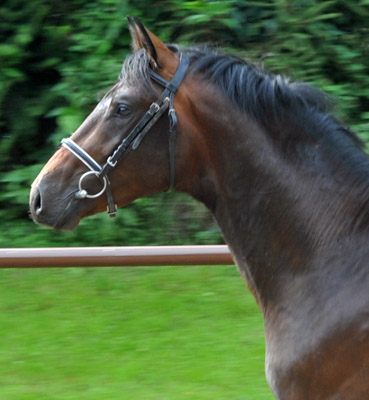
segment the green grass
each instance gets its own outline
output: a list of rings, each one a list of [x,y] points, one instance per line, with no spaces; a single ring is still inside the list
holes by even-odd
[[[142,399],[153,400],[216,399],[273,400],[264,378],[264,338],[261,314],[234,267],[153,267],[149,268],[129,268],[5,270],[0,271],[0,399],[9,400],[108,400],[135,400]]]

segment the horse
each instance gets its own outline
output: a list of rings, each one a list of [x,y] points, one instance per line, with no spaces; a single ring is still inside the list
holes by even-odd
[[[164,43],[137,19],[129,17],[133,51],[124,61],[118,80],[78,129],[60,147],[42,169],[32,185],[30,196],[30,212],[36,223],[63,230],[75,229],[81,219],[108,209],[109,215],[114,216],[117,208],[127,205],[138,198],[170,189],[186,193],[205,204],[214,216],[239,270],[258,303],[264,319],[266,346],[265,368],[267,381],[277,400],[361,400],[369,398],[369,161],[357,137],[334,116],[330,98],[312,86],[270,73],[236,56],[202,46],[185,47]]]

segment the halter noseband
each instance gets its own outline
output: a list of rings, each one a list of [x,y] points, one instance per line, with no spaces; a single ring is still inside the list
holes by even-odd
[[[152,103],[148,110],[128,135],[122,141],[115,150],[108,158],[103,167],[98,163],[84,150],[70,138],[64,138],[60,143],[90,169],[79,178],[78,190],[75,194],[75,198],[79,199],[88,198],[96,198],[100,196],[105,192],[107,197],[107,210],[110,217],[114,217],[117,211],[117,207],[114,201],[112,190],[108,175],[115,167],[119,161],[123,159],[130,151],[137,149],[143,139],[152,127],[168,108],[169,124],[169,190],[173,189],[175,182],[175,151],[176,127],[178,121],[174,107],[174,96],[183,80],[187,72],[189,65],[189,58],[180,53],[180,61],[177,69],[171,81],[167,81],[158,74],[151,70],[149,72],[151,79],[165,88],[156,101]],[[103,186],[101,190],[95,194],[90,194],[83,189],[82,182],[89,175],[95,175],[101,182]]]

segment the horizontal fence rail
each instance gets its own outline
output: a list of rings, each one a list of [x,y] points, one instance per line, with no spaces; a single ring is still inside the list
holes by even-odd
[[[0,249],[0,268],[19,268],[72,267],[93,267],[116,266],[155,266],[178,265],[224,265],[235,264],[227,245],[205,245],[203,246],[153,246],[131,247],[71,247],[49,248],[6,248]]]

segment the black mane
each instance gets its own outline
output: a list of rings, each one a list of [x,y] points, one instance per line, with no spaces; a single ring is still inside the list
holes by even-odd
[[[207,80],[221,89],[225,96],[240,108],[244,112],[255,118],[260,124],[267,124],[265,116],[271,117],[275,122],[288,114],[295,115],[302,110],[312,109],[318,113],[330,113],[333,109],[332,103],[326,94],[308,84],[292,81],[288,78],[270,73],[236,56],[223,53],[204,47],[180,47],[176,45],[169,45],[170,49],[176,53],[183,52],[191,58],[191,73],[199,73]],[[148,54],[141,49],[125,59],[119,78],[133,85],[144,85],[149,89],[152,83],[149,75],[150,61]]]
[[[358,145],[359,141],[352,132],[333,117],[334,106],[331,98],[324,92],[306,83],[292,81],[290,78],[270,73],[262,68],[254,65],[237,56],[226,54],[206,48],[196,47],[181,48],[171,45],[171,49],[177,52],[181,51],[190,56],[192,64],[192,73],[200,73],[207,80],[220,88],[227,98],[235,104],[245,113],[251,116],[260,124],[268,129],[279,125],[286,117],[302,123],[304,127],[312,125],[314,128],[312,134],[316,133],[316,125],[321,125],[325,131],[330,130],[334,131],[338,130],[353,139]]]
[[[272,74],[234,55],[227,54],[205,47],[180,47],[176,45],[168,45],[170,49],[176,53],[183,52],[191,58],[191,73],[200,74],[206,80],[218,87],[225,96],[243,112],[250,116],[263,127],[283,146],[293,141],[302,143],[304,148],[302,152],[306,153],[305,147],[312,143],[318,144],[326,149],[328,154],[340,162],[344,161],[356,170],[369,169],[368,160],[361,151],[357,151],[361,146],[361,141],[344,125],[331,114],[334,109],[331,99],[322,91],[306,83],[295,82],[286,77],[279,75]],[[140,50],[126,58],[119,79],[125,80],[134,85],[140,84],[146,89],[152,88],[152,82],[149,76],[150,61],[146,51]],[[300,129],[286,130],[280,128],[289,120]]]
[[[296,108],[307,108],[312,107],[319,112],[330,112],[334,109],[329,97],[323,92],[307,84],[299,82],[294,82],[284,76],[271,74],[263,69],[252,64],[237,56],[199,48],[181,48],[182,51],[191,57],[193,73],[201,73],[203,77],[218,86],[229,99],[240,107],[242,111],[254,117],[258,122],[265,123],[265,114],[271,115],[278,120],[288,109],[294,113]]]
[[[362,150],[363,143],[351,130],[335,118],[333,114],[334,108],[331,98],[324,92],[308,84],[300,82],[295,82],[286,77],[272,74],[234,55],[226,54],[200,47],[178,47],[174,45],[169,47],[176,52],[180,51],[190,56],[192,73],[200,73],[202,77],[218,87],[229,100],[264,127],[281,148],[292,148],[291,152],[287,152],[289,157],[296,156],[302,160],[315,157],[314,145],[322,148],[327,157],[333,161],[337,166],[344,164],[348,174],[355,177],[355,181],[368,183],[369,159]]]

